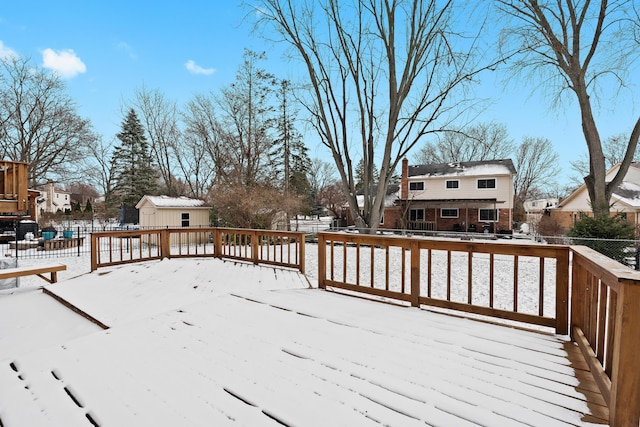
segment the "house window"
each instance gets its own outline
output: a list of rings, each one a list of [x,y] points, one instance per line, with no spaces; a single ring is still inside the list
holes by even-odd
[[[459,187],[459,180],[447,180],[446,183],[446,188],[449,189],[458,189]]]
[[[410,182],[409,185],[409,189],[412,191],[420,191],[424,190],[424,182]]]
[[[409,214],[409,220],[412,221],[424,221],[425,218],[424,213],[424,209],[410,209]]]
[[[457,208],[442,208],[441,211],[441,218],[458,218],[459,214],[459,212]]]
[[[384,214],[382,214],[380,218],[380,222],[379,223],[380,225],[384,225]]]
[[[480,189],[492,189],[496,188],[496,179],[494,178],[489,178],[487,179],[478,179],[477,184],[477,188]]]
[[[498,221],[497,220],[498,216],[497,211],[498,210],[492,209],[479,209],[479,221],[492,222]]]
[[[181,226],[184,227],[189,227],[190,225],[190,215],[187,211],[187,213],[181,213]]]

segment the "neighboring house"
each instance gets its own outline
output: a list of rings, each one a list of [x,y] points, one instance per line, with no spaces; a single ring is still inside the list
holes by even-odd
[[[412,230],[443,231],[511,232],[514,200],[513,181],[516,171],[512,161],[508,159],[410,166],[405,158],[402,163],[402,178],[399,198],[397,204],[400,211],[400,227]]]
[[[192,199],[185,197],[151,196],[146,195],[137,203],[136,207],[139,211],[139,222],[140,228],[183,227],[209,227],[209,215],[210,207],[206,205],[204,200]]]
[[[398,200],[400,187],[398,184],[389,184],[384,201],[384,211],[380,221],[379,228],[387,229],[400,228],[400,208],[396,203],[397,198]],[[347,203],[343,208],[343,212],[345,212],[346,220],[346,225],[354,225],[354,221],[350,210]],[[358,193],[356,196],[361,216],[364,211],[364,195]],[[375,192],[376,188],[371,191]]]
[[[543,214],[546,210],[554,208],[559,204],[559,198],[542,198],[540,199],[530,200],[526,200],[523,205],[524,205],[525,215],[539,215]]]
[[[64,212],[67,210],[71,210],[71,193],[56,188],[53,182],[50,181],[37,189],[40,191],[40,195],[37,200],[37,209],[39,213],[49,213]]]
[[[617,214],[623,217],[631,224],[635,226],[640,225],[640,162],[634,162],[630,166],[624,179],[618,188],[613,192],[610,200],[611,206],[611,214]],[[586,215],[592,216],[592,210],[587,189],[584,183],[559,204],[556,209],[551,209],[551,216],[556,219],[561,226],[565,228],[570,228],[577,220]],[[620,164],[616,164],[607,172],[605,180],[609,183],[619,170]]]

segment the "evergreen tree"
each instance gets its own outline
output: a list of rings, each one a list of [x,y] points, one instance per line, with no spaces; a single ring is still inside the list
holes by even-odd
[[[278,174],[281,178],[281,184],[285,194],[310,195],[310,184],[308,178],[311,166],[311,161],[308,155],[308,149],[302,141],[302,137],[293,124],[297,114],[291,104],[291,89],[290,82],[283,79],[280,83],[280,90],[277,96],[280,102],[278,110],[277,128],[278,138],[274,143],[271,155]]]
[[[93,210],[92,205],[90,201],[91,200],[87,200],[87,202],[85,208],[85,212],[92,212]]]
[[[148,143],[145,135],[145,131],[135,111],[131,109],[122,123],[122,131],[116,135],[121,143],[115,150],[112,162],[114,169],[115,183],[114,190],[121,202],[128,206],[134,206],[145,195],[154,195],[158,192],[157,179],[157,172],[154,166]]]

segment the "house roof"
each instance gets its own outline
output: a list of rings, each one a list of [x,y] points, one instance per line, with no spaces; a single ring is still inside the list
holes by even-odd
[[[634,183],[628,182],[623,182],[616,191],[612,194],[612,198],[613,198],[620,202],[624,203],[628,205],[636,208],[640,208],[640,185]]]
[[[628,171],[625,179],[612,194],[612,199],[632,207],[640,208],[640,183],[634,183],[625,180],[629,177]],[[556,208],[561,209],[572,200],[587,192],[586,185],[583,183],[568,196],[559,203]],[[611,175],[619,169],[620,162],[612,167],[607,172],[607,176]],[[640,169],[640,162],[631,162],[630,168]]]
[[[197,199],[193,199],[182,196],[180,197],[171,197],[163,195],[161,196],[155,196],[145,195],[138,203],[136,206],[137,209],[144,205],[145,201],[157,208],[209,208],[203,200]]]
[[[517,174],[515,167],[511,159],[500,159],[496,160],[461,162],[408,166],[408,177],[420,177],[466,176],[499,175],[513,175]]]

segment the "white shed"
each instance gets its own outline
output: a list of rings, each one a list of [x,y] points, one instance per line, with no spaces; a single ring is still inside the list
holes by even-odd
[[[144,195],[135,207],[139,210],[139,223],[141,228],[153,228],[168,227],[172,228],[179,227],[205,227],[209,226],[209,213],[210,207],[202,200],[183,197],[155,196]]]

